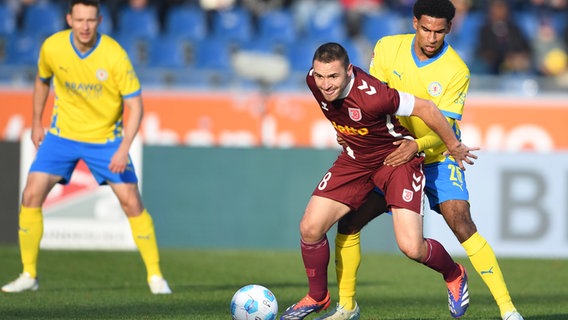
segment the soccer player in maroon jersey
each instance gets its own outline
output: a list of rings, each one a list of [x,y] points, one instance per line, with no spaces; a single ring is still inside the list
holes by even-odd
[[[343,151],[315,188],[300,223],[301,251],[309,286],[309,292],[305,297],[285,310],[280,319],[304,319],[308,314],[326,309],[330,304],[327,275],[330,251],[326,233],[342,216],[362,205],[375,186],[379,187],[384,193],[387,204],[393,215],[394,232],[400,250],[411,259],[421,263],[442,274],[446,282],[461,278],[461,289],[467,293],[467,278],[464,267],[455,262],[441,244],[434,239],[424,238],[422,227],[422,215],[424,176],[422,171],[423,155],[418,154],[406,164],[396,167],[384,165],[385,158],[398,147],[393,142],[402,139],[413,139],[410,133],[397,120],[396,115],[420,117],[430,128],[438,134],[460,166],[464,168],[464,162],[472,165],[477,156],[470,152],[479,148],[470,148],[459,142],[447,121],[433,102],[390,88],[361,69],[352,65],[345,49],[337,43],[325,43],[315,51],[311,69],[306,77],[307,84],[322,111],[344,141]]]

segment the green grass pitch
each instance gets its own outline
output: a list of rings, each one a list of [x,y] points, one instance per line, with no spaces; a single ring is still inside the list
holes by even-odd
[[[166,296],[155,296],[150,293],[145,281],[145,272],[138,252],[70,251],[41,250],[39,263],[40,291],[15,294],[0,293],[0,319],[230,319],[229,306],[230,300],[235,291],[245,284],[258,283],[270,288],[277,298],[280,312],[307,293],[307,284],[299,251],[254,251],[187,249],[161,249],[162,269],[174,293]],[[452,319],[447,309],[446,289],[440,275],[398,254],[364,253],[359,275],[357,299],[362,311],[361,319]],[[500,264],[515,304],[527,320],[568,319],[568,260],[538,259],[501,259]],[[466,258],[459,258],[469,271],[471,304],[463,319],[500,319],[498,309],[489,292]],[[2,284],[12,280],[21,271],[17,246],[0,246],[0,280]],[[334,305],[337,300],[337,291],[334,268],[332,262],[329,269],[330,288]]]

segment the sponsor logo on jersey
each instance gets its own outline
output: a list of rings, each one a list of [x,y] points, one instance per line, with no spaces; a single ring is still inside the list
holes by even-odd
[[[78,95],[85,98],[97,98],[101,96],[103,89],[103,85],[99,83],[91,84],[80,83],[70,82],[65,82],[66,91],[70,95]]]
[[[349,135],[357,135],[364,136],[368,134],[370,129],[366,128],[355,128],[350,126],[344,125],[339,125],[334,121],[332,121],[332,124],[337,131],[344,134]]]

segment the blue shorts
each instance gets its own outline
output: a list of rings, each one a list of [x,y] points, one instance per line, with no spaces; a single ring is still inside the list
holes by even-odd
[[[30,172],[41,172],[63,177],[60,184],[67,184],[70,180],[73,172],[79,160],[83,160],[93,175],[98,184],[102,185],[108,182],[115,183],[137,183],[138,180],[131,160],[129,156],[129,162],[124,172],[120,173],[112,173],[108,168],[111,159],[121,143],[121,139],[105,143],[88,143],[71,140],[63,138],[47,133],[39,148],[33,163],[31,164]]]
[[[440,213],[439,204],[449,200],[462,200],[469,201],[469,194],[467,188],[465,177],[465,173],[459,167],[457,163],[452,158],[446,157],[445,161],[424,165],[423,170],[426,180],[425,188],[424,190],[428,198],[431,209],[439,213]],[[375,187],[374,191],[382,195],[385,195],[379,188]]]
[[[469,196],[464,171],[460,169],[456,161],[449,157],[448,157],[442,162],[438,162],[425,165],[423,169],[426,179],[425,192],[429,201],[431,209],[439,213],[439,204],[449,200],[462,200],[469,201]]]

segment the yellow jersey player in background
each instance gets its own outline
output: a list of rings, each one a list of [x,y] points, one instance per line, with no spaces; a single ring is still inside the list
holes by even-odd
[[[19,219],[19,241],[23,270],[18,278],[2,287],[3,292],[35,291],[40,287],[37,278],[37,263],[40,243],[43,233],[43,222],[42,205],[50,190],[58,183],[67,184],[78,161],[83,159],[98,183],[110,185],[129,221],[134,239],[147,269],[147,281],[152,294],[168,294],[172,292],[162,275],[159,263],[159,255],[152,218],[143,205],[138,187],[138,180],[129,155],[129,149],[138,131],[143,115],[143,108],[140,83],[126,52],[115,40],[97,31],[102,18],[99,0],[70,0],[66,20],[70,28],[48,37],[42,45],[38,62],[38,74],[34,84],[33,99],[32,140],[37,150],[37,155],[31,166],[23,193]],[[51,81],[54,85],[55,99],[49,129],[46,135],[42,124],[43,113],[49,94]],[[124,106],[128,107],[130,112],[128,119],[123,123]]]
[[[432,100],[446,117],[459,139],[460,135],[458,121],[461,120],[470,80],[469,69],[444,38],[451,28],[451,22],[455,14],[455,6],[448,0],[417,0],[413,7],[415,34],[386,36],[376,43],[370,68],[370,74],[397,90],[405,91],[424,99]],[[418,152],[426,153],[424,171],[426,178],[426,192],[431,208],[441,214],[465,250],[473,266],[490,290],[499,308],[503,320],[523,320],[513,304],[495,255],[491,247],[479,233],[471,217],[469,199],[464,173],[451,157],[445,156],[446,148],[438,136],[417,117],[399,117],[401,122],[417,139],[400,141],[398,149],[387,157],[384,164],[396,166],[406,162]],[[359,319],[360,311],[355,299],[356,275],[361,258],[360,245],[360,230],[375,217],[387,211],[381,191],[371,193],[368,202],[356,212],[352,212],[339,221],[336,239],[336,268],[340,299],[336,308],[319,319]],[[459,297],[458,288],[449,291],[449,307],[452,317],[459,317],[465,313],[469,297]]]

